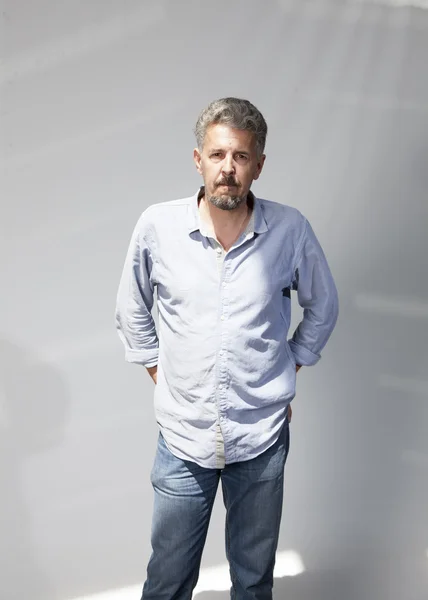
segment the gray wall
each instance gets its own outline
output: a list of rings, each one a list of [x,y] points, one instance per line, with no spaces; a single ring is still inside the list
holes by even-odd
[[[153,385],[143,368],[125,363],[113,320],[116,290],[129,238],[138,216],[149,204],[193,194],[200,183],[192,162],[192,129],[198,113],[211,99],[227,95],[247,97],[262,110],[270,126],[265,171],[253,190],[263,197],[296,206],[309,218],[325,249],[341,295],[340,321],[319,365],[299,372],[280,548],[298,551],[307,570],[301,576],[277,581],[277,597],[300,600],[419,600],[427,597],[428,499],[428,279],[427,275],[428,19],[427,3],[395,1],[179,0],[90,0],[2,0],[1,146],[2,152],[0,242],[0,600],[61,600],[143,583],[148,556],[152,498],[149,476],[157,435],[152,406]],[[224,514],[218,499],[204,556],[204,567],[224,562],[222,526]],[[204,592],[199,598],[224,600],[228,594]]]

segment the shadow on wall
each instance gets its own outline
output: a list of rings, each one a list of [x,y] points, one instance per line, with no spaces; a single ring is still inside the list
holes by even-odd
[[[322,572],[316,573],[310,575],[306,573],[295,577],[285,577],[275,579],[274,592],[274,598],[278,600],[322,600],[363,600],[363,598],[354,594],[352,588],[352,581],[349,576],[342,572]],[[196,595],[194,600],[230,600],[230,591],[217,592],[207,591]]]
[[[33,455],[50,449],[60,444],[69,400],[63,380],[58,372],[48,364],[39,361],[34,354],[10,342],[0,338],[0,553],[0,599],[21,600],[29,596],[35,600],[49,600],[56,597],[52,588],[37,560],[38,550],[33,540],[30,507],[31,501],[26,501],[25,478],[25,461]]]
[[[426,600],[426,564],[420,564],[418,570],[412,569],[412,577],[404,580],[400,577],[394,578],[387,585],[382,574],[385,575],[385,568],[394,569],[392,561],[389,565],[383,564],[362,564],[339,570],[307,572],[297,576],[277,578],[275,582],[273,596],[275,600],[409,600]],[[195,595],[193,600],[230,600],[230,591],[206,591]]]

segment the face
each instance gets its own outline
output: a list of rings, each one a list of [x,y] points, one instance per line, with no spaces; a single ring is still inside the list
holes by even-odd
[[[257,180],[262,170],[266,155],[259,156],[256,149],[255,135],[251,132],[234,129],[226,125],[220,124],[210,125],[207,130],[202,151],[194,149],[194,158],[197,169],[203,178],[205,189],[205,198],[218,208],[225,210],[232,210],[238,207],[245,201],[253,180]]]

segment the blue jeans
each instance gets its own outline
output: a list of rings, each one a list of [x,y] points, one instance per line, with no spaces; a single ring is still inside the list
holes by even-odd
[[[222,470],[203,468],[192,462],[178,459],[169,451],[160,435],[151,478],[155,494],[152,527],[152,552],[147,571],[147,579],[144,585],[142,600],[190,600],[198,579],[201,560],[214,500],[220,479],[222,484],[223,498],[226,510],[226,554],[229,564],[232,584],[231,600],[272,600],[273,574],[282,512],[284,469],[289,447],[289,426],[286,420],[278,441],[270,448],[255,459],[226,465]]]

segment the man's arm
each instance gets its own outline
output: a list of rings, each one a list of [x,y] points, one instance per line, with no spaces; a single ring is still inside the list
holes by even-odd
[[[157,384],[157,365],[153,367],[146,367],[147,370],[154,383]]]
[[[289,343],[296,360],[298,366],[311,366],[317,363],[320,358],[320,354],[327,342],[335,326],[338,315],[338,296],[336,287],[324,253],[307,219],[305,229],[297,256],[295,273],[298,299],[300,305],[304,309],[303,318]]]
[[[125,348],[125,357],[127,361],[143,365],[147,368],[154,368],[158,361],[158,339],[155,324],[151,312],[154,300],[154,287],[152,279],[153,259],[149,242],[150,238],[150,233],[145,212],[140,219],[133,233],[126,257],[117,295],[116,312],[116,327],[120,338]]]

